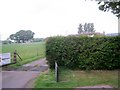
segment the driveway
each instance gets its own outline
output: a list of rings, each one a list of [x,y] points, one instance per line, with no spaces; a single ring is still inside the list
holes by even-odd
[[[36,71],[3,71],[2,74],[2,88],[25,88],[25,86],[30,80],[34,79],[38,76],[40,72]]]
[[[42,59],[32,62],[28,64],[23,65],[22,67],[14,71],[2,71],[2,88],[33,88],[33,86],[27,85],[32,81],[42,72],[48,69],[48,66],[47,66],[45,58],[43,59]]]

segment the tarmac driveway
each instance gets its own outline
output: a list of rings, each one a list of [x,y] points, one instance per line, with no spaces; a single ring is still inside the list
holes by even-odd
[[[12,71],[2,71],[2,87],[3,89],[6,88],[32,88],[34,87],[26,84],[30,83],[32,80],[33,80],[42,72],[48,69],[48,65],[46,63],[46,59],[44,59],[46,58],[42,59],[29,63],[24,65],[20,68],[16,70]],[[27,87],[25,86],[27,85],[29,87]]]
[[[3,71],[2,74],[2,88],[23,88],[27,87],[25,86],[30,80],[34,79],[38,76],[40,72],[36,71]]]

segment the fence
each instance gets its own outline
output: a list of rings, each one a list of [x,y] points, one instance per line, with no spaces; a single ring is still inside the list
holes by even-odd
[[[4,53],[0,54],[0,66],[9,65],[9,64],[14,64],[17,63],[17,57],[19,57],[22,62],[22,59],[19,54],[18,54],[16,50],[14,51],[14,55],[13,59],[12,59],[11,58],[11,53]],[[12,62],[11,60],[14,60],[13,61],[13,63]]]
[[[0,54],[0,66],[6,65],[11,63],[11,53],[2,53],[4,54]]]

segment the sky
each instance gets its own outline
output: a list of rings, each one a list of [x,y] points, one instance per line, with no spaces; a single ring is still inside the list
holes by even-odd
[[[118,18],[110,12],[103,12],[98,9],[99,6],[96,1],[86,0],[0,0],[0,36],[2,40],[3,40],[7,39],[10,35],[15,33],[20,30],[32,30],[35,34],[34,38],[45,38],[51,36],[62,35],[77,34],[78,30],[78,27],[80,23],[84,24],[85,22],[90,23],[94,23],[94,27],[96,31],[97,32],[101,32],[105,31],[105,33],[118,33]]]

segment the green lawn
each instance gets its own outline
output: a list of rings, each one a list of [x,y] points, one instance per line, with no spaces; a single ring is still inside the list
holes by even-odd
[[[101,85],[108,85],[112,86],[116,88],[118,87],[118,71],[97,71],[97,70],[89,72],[83,71],[79,71],[75,70],[75,71],[64,69],[61,71],[60,72],[60,78],[59,76],[60,82],[56,83],[55,78],[54,71],[49,71],[49,73],[40,75],[36,80],[34,86],[36,88],[71,88],[83,86]]]
[[[15,44],[17,43],[13,44],[3,44],[2,47],[2,53],[5,53],[10,52],[11,53],[11,57],[13,58],[13,54],[16,49],[17,51],[17,52],[21,57],[23,60],[22,62],[18,57],[18,63],[14,65],[11,66],[19,66],[26,63],[36,60],[41,59],[39,58],[44,58],[45,56],[45,42],[40,42],[38,43],[25,43]]]

